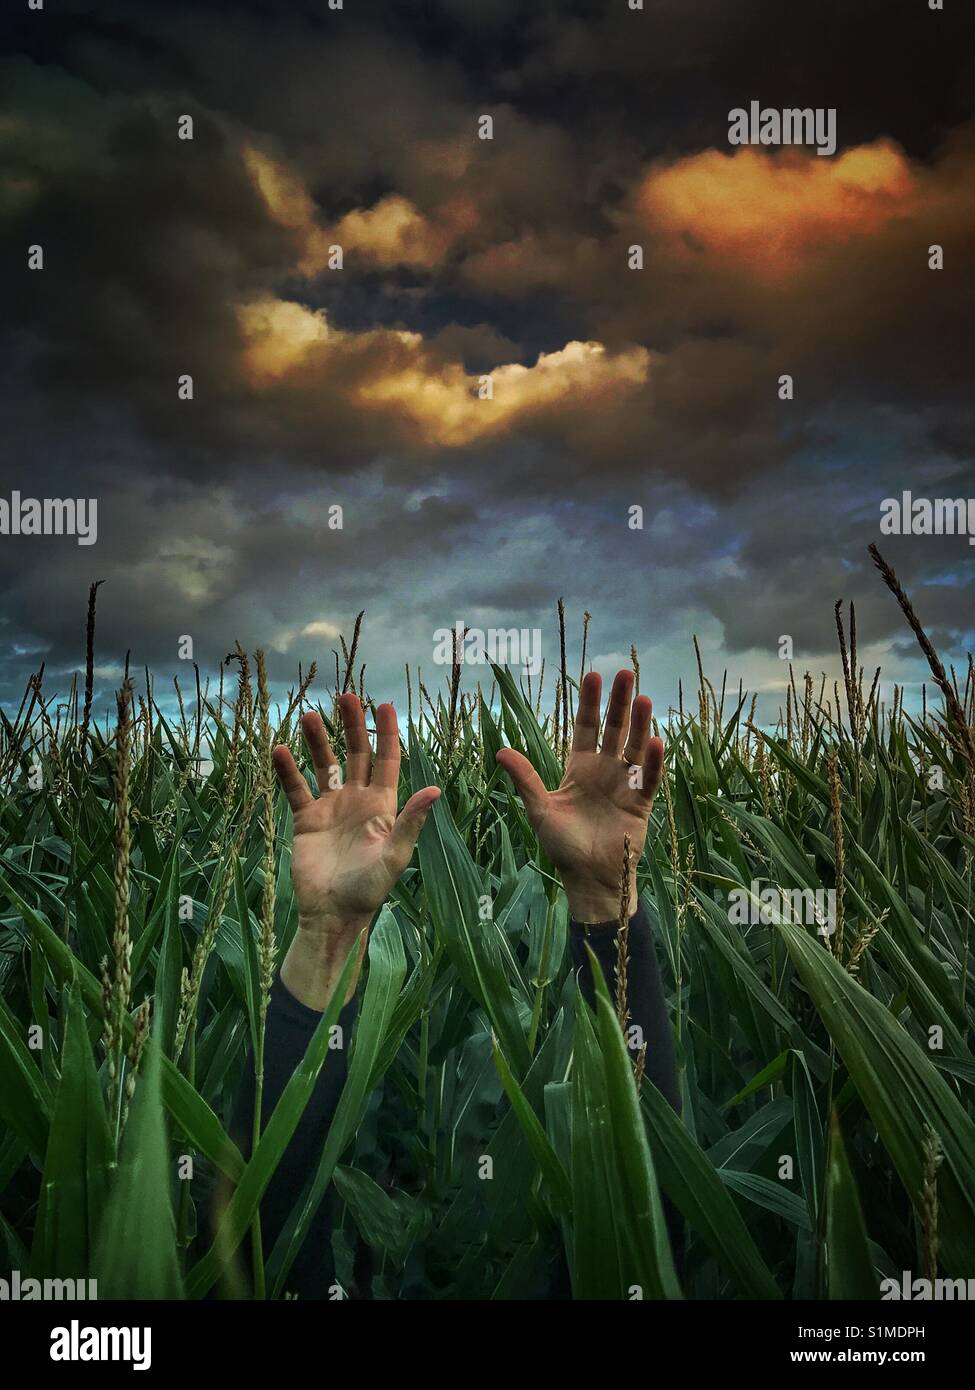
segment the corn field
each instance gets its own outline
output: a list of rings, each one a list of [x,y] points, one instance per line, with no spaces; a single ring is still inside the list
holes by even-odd
[[[582,1002],[567,964],[567,903],[494,756],[504,744],[524,751],[549,787],[558,784],[581,663],[577,652],[547,687],[496,666],[476,692],[461,690],[458,666],[431,692],[413,669],[399,800],[431,782],[442,787],[409,868],[373,926],[347,1081],[306,1202],[335,1201],[334,1257],[341,1290],[372,1299],[514,1299],[547,1297],[561,1276],[576,1299],[878,1299],[884,1277],[968,1278],[975,1270],[975,1155],[972,975],[972,860],[975,844],[972,671],[946,674],[891,572],[885,572],[933,669],[923,710],[912,714],[858,666],[855,628],[836,606],[844,679],[792,678],[778,723],[760,728],[750,694],[701,677],[694,704],[660,717],[667,767],[637,878],[654,929],[677,1048],[682,1115],[633,1066],[613,1009],[614,980],[601,982],[595,1012]],[[331,1008],[247,1163],[227,1131],[246,1052],[261,1037],[269,971],[281,960],[297,924],[289,873],[290,811],[271,783],[270,748],[280,740],[309,768],[297,720],[317,708],[341,757],[337,694],[355,687],[358,629],[327,687],[313,669],[272,709],[261,662],[238,649],[213,683],[162,701],[145,679],[124,683],[109,721],[91,711],[92,602],[86,687],[59,705],[36,676],[16,716],[4,717],[0,772],[0,1261],[37,1277],[97,1277],[100,1298],[196,1298],[239,1295],[243,1246],[259,1225],[261,1199],[328,1054]],[[755,902],[767,888],[837,892],[831,933],[776,912],[772,920],[732,921],[731,895]],[[268,1299],[288,1296],[289,1252],[264,1249],[259,1290]],[[660,1196],[680,1212],[686,1236],[674,1280]]]

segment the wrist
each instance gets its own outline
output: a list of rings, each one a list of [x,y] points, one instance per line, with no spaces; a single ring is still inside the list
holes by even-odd
[[[370,917],[339,918],[325,914],[299,917],[298,926],[281,967],[281,980],[292,995],[308,1007],[322,1012],[326,1008],[339,981],[349,952],[359,942],[356,962],[343,1003],[347,1003],[354,995],[367,942],[367,930],[371,921]]]
[[[573,920],[587,924],[602,923],[619,920],[621,908],[621,896],[619,888],[614,891],[601,884],[591,881],[568,879],[563,875],[563,886],[566,893],[570,915]],[[638,907],[638,897],[635,873],[630,884],[628,918],[632,918]]]
[[[344,953],[362,931],[370,926],[373,914],[339,914],[331,911],[299,912],[297,933],[312,946],[329,955],[340,950]]]

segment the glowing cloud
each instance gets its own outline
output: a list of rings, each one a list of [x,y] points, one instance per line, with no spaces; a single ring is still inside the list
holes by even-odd
[[[459,195],[441,205],[430,218],[422,213],[409,199],[397,194],[388,194],[370,208],[351,210],[331,228],[321,226],[316,205],[297,176],[259,150],[247,145],[242,152],[246,170],[274,221],[294,232],[298,247],[298,272],[309,278],[328,268],[332,247],[341,247],[344,255],[353,255],[373,265],[385,268],[397,266],[432,269],[438,265],[455,242],[478,223],[476,209],[471,199]]]
[[[397,435],[429,446],[456,447],[499,434],[535,419],[556,424],[579,410],[607,407],[640,388],[649,379],[650,353],[641,346],[610,353],[602,343],[573,341],[553,353],[541,353],[533,367],[508,362],[490,373],[490,397],[481,398],[482,379],[468,374],[459,362],[440,360],[420,334],[388,329],[351,333],[330,328],[322,311],[314,311],[294,302],[263,298],[238,307],[244,370],[254,387],[268,389],[280,382],[317,394],[331,389],[358,410],[386,416]]]
[[[918,188],[907,159],[892,142],[881,140],[851,149],[835,159],[826,160],[791,150],[772,153],[749,148],[726,154],[713,149],[650,171],[637,193],[636,206],[643,221],[663,232],[675,253],[689,257],[704,254],[744,266],[758,276],[778,278],[796,272],[824,246],[847,239],[875,234],[891,221],[915,211]]]

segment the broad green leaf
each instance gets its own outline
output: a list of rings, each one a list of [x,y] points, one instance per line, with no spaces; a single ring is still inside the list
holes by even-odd
[[[830,1150],[826,1198],[826,1241],[828,1289],[830,1299],[878,1299],[880,1295],[879,1282],[870,1252],[870,1247],[858,1194],[835,1112],[831,1123]]]
[[[949,1273],[963,1278],[975,1264],[975,1192],[971,1181],[975,1168],[975,1125],[944,1078],[882,1004],[853,979],[819,943],[789,922],[778,925],[794,964],[850,1074],[913,1204],[920,1204],[923,1181],[925,1124],[939,1136],[945,1156],[939,1176],[940,1227],[942,1260]]]
[[[648,1079],[642,1088],[641,1103],[646,1115],[650,1147],[663,1190],[686,1219],[690,1227],[703,1239],[736,1282],[743,1297],[778,1299],[781,1294],[750,1233],[709,1158],[701,1150],[658,1089]]]
[[[67,993],[66,1027],[61,1056],[61,1075],[51,1121],[32,1250],[31,1269],[35,1277],[85,1277],[89,1269],[95,1239],[104,1208],[110,1173],[114,1167],[113,1145],[78,988],[73,986]]]
[[[494,1060],[505,1091],[521,1124],[535,1159],[551,1190],[557,1211],[561,1215],[571,1211],[571,1191],[568,1177],[548,1138],[542,1125],[511,1072],[495,1038],[493,1048]]]
[[[482,1004],[517,1074],[522,1076],[530,1063],[530,1052],[503,961],[497,925],[493,920],[481,921],[480,905],[481,886],[471,857],[457,830],[443,796],[433,804],[417,844],[421,873],[433,923],[468,992]],[[410,761],[414,792],[432,782],[433,773],[425,754],[411,730]]]
[[[148,1039],[140,1075],[122,1143],[119,1165],[99,1230],[93,1267],[100,1298],[133,1300],[176,1299],[184,1297],[176,1252],[175,1227],[171,1197],[175,1155],[170,1154],[160,1084],[161,1052],[154,1038]]]

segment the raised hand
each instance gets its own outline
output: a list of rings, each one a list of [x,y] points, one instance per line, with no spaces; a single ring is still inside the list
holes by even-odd
[[[272,751],[275,770],[294,815],[292,877],[299,916],[298,930],[282,968],[282,979],[291,992],[311,1007],[324,1009],[348,950],[384,901],[409,862],[428,811],[441,792],[434,785],[413,794],[397,817],[396,811],[400,753],[397,719],[392,704],[379,705],[376,711],[377,746],[374,764],[361,701],[349,692],[338,701],[348,750],[344,780],[320,715],[311,712],[302,717],[302,730],[311,755],[320,795],[313,797],[288,748],[281,744]]]
[[[573,918],[587,923],[610,921],[619,916],[624,837],[630,836],[631,860],[630,911],[637,911],[636,868],[645,840],[649,816],[663,775],[663,745],[660,738],[650,736],[651,700],[643,694],[631,702],[634,674],[624,669],[616,675],[609,702],[601,747],[597,752],[602,681],[598,673],[588,673],[582,681],[570,755],[558,790],[549,792],[529,760],[513,749],[502,749],[496,757],[516,786],[539,842],[560,874]]]

